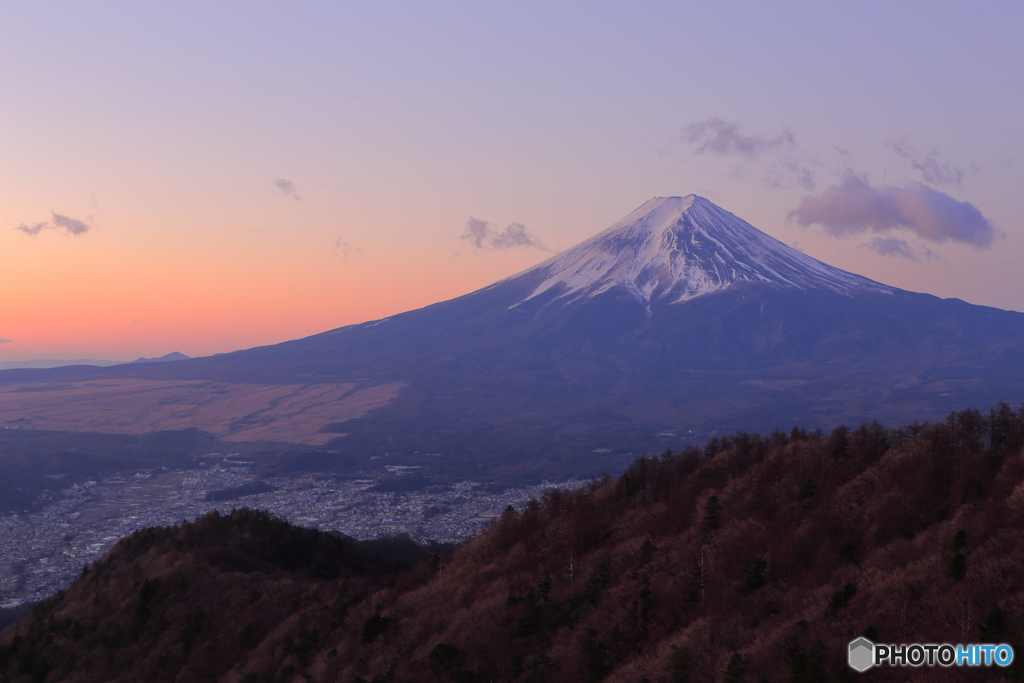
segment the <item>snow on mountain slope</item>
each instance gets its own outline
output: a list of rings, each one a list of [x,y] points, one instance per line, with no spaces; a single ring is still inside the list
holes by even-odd
[[[704,198],[691,195],[684,197],[655,197],[603,232],[506,281],[524,278],[539,279],[540,283],[524,301],[550,291],[563,302],[592,297],[615,287],[623,288],[648,308],[653,300],[667,297],[668,303],[679,303],[726,288],[740,281],[763,283],[782,288],[823,289],[848,295],[858,292],[893,293],[893,288],[820,262],[774,239]]]

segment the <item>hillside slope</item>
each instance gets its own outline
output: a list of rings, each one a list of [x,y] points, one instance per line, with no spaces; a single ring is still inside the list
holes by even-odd
[[[741,433],[699,449],[637,460],[619,479],[596,480],[586,489],[553,493],[505,516],[449,554],[431,553],[413,568],[394,575],[395,565],[341,562],[329,539],[246,511],[205,518],[178,528],[144,531],[126,540],[79,581],[0,637],[0,672],[10,681],[207,680],[253,683],[264,681],[651,681],[800,681],[857,680],[844,661],[847,642],[864,633],[879,643],[1008,642],[1024,655],[1024,413],[1002,404],[987,415],[965,410],[935,424],[887,430],[874,423],[824,434],[796,431],[763,437]],[[1009,669],[877,669],[871,680],[1020,680],[1021,661]]]

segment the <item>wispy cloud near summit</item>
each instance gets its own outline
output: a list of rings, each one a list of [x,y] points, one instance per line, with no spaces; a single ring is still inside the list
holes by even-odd
[[[879,255],[900,258],[918,263],[923,260],[932,261],[943,261],[936,254],[926,247],[921,247],[923,256],[909,244],[905,240],[894,237],[884,237],[876,236],[868,243],[859,246],[867,248]]]
[[[711,117],[702,121],[690,124],[683,129],[686,141],[698,145],[694,152],[698,154],[712,154],[720,156],[738,154],[753,158],[765,152],[781,148],[794,148],[796,144],[793,134],[788,129],[783,129],[773,137],[742,134],[739,130],[739,124],[716,117]]]
[[[747,175],[742,166],[762,170],[764,186],[774,189],[796,186],[809,191],[815,188],[814,169],[807,155],[797,144],[794,134],[787,128],[783,128],[773,135],[748,134],[741,132],[739,123],[716,117],[710,117],[701,121],[689,124],[682,129],[682,140],[693,147],[693,154],[738,159],[744,165],[731,169],[729,174],[734,177]]]
[[[888,143],[887,147],[910,164],[916,170],[920,173],[925,182],[934,184],[961,187],[962,183],[968,172],[965,168],[951,162],[939,158],[938,150],[934,147],[927,151],[912,146],[903,140]]]

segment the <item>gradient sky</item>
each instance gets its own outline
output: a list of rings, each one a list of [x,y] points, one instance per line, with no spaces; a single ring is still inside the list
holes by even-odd
[[[0,4],[0,361],[39,358],[132,358],[178,351],[194,356],[274,343],[415,308],[463,294],[534,264],[608,226],[653,196],[698,193],[813,257],[898,287],[1024,312],[1024,40],[1024,3],[1018,2],[560,2],[376,2],[41,2]]]

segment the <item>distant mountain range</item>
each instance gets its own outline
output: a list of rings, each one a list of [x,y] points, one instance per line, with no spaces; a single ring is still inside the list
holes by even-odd
[[[174,363],[0,373],[0,421],[37,415],[41,423],[71,428],[66,407],[76,388],[91,382],[90,406],[103,404],[97,386],[135,387],[132,424],[119,425],[115,432],[187,426],[166,413],[167,398],[147,412],[142,402],[155,386],[180,388],[176,404],[189,403],[189,392],[206,391],[202,419],[222,409],[223,421],[203,427],[227,439],[273,438],[327,445],[345,467],[361,467],[374,457],[427,466],[428,471],[505,477],[574,476],[621,470],[632,453],[678,447],[738,429],[759,433],[800,424],[813,429],[877,419],[890,424],[941,417],[963,407],[1024,402],[1024,314],[900,290],[830,266],[783,244],[707,200],[692,196],[655,198],[598,235],[534,267],[465,296],[394,316],[276,345]],[[289,399],[256,401],[268,387]],[[53,397],[46,410],[28,398],[30,389],[40,402]],[[85,416],[77,423],[96,430],[100,424]],[[234,408],[243,394],[258,403]],[[46,387],[63,386],[60,402]]]
[[[118,361],[98,359],[32,359],[34,360],[14,361],[0,361],[0,370],[17,369],[41,369],[62,367],[80,365],[105,367],[122,363],[125,361]]]
[[[36,359],[21,361],[0,361],[0,370],[15,369],[47,369],[80,365],[106,367],[123,364],[127,361],[120,361],[96,359]],[[140,358],[129,362],[133,363],[166,362],[190,359],[189,357],[179,352],[173,352],[157,358]]]
[[[178,352],[172,352],[160,357],[152,358],[146,358],[142,357],[130,362],[135,363],[158,363],[188,360],[190,357]]]

